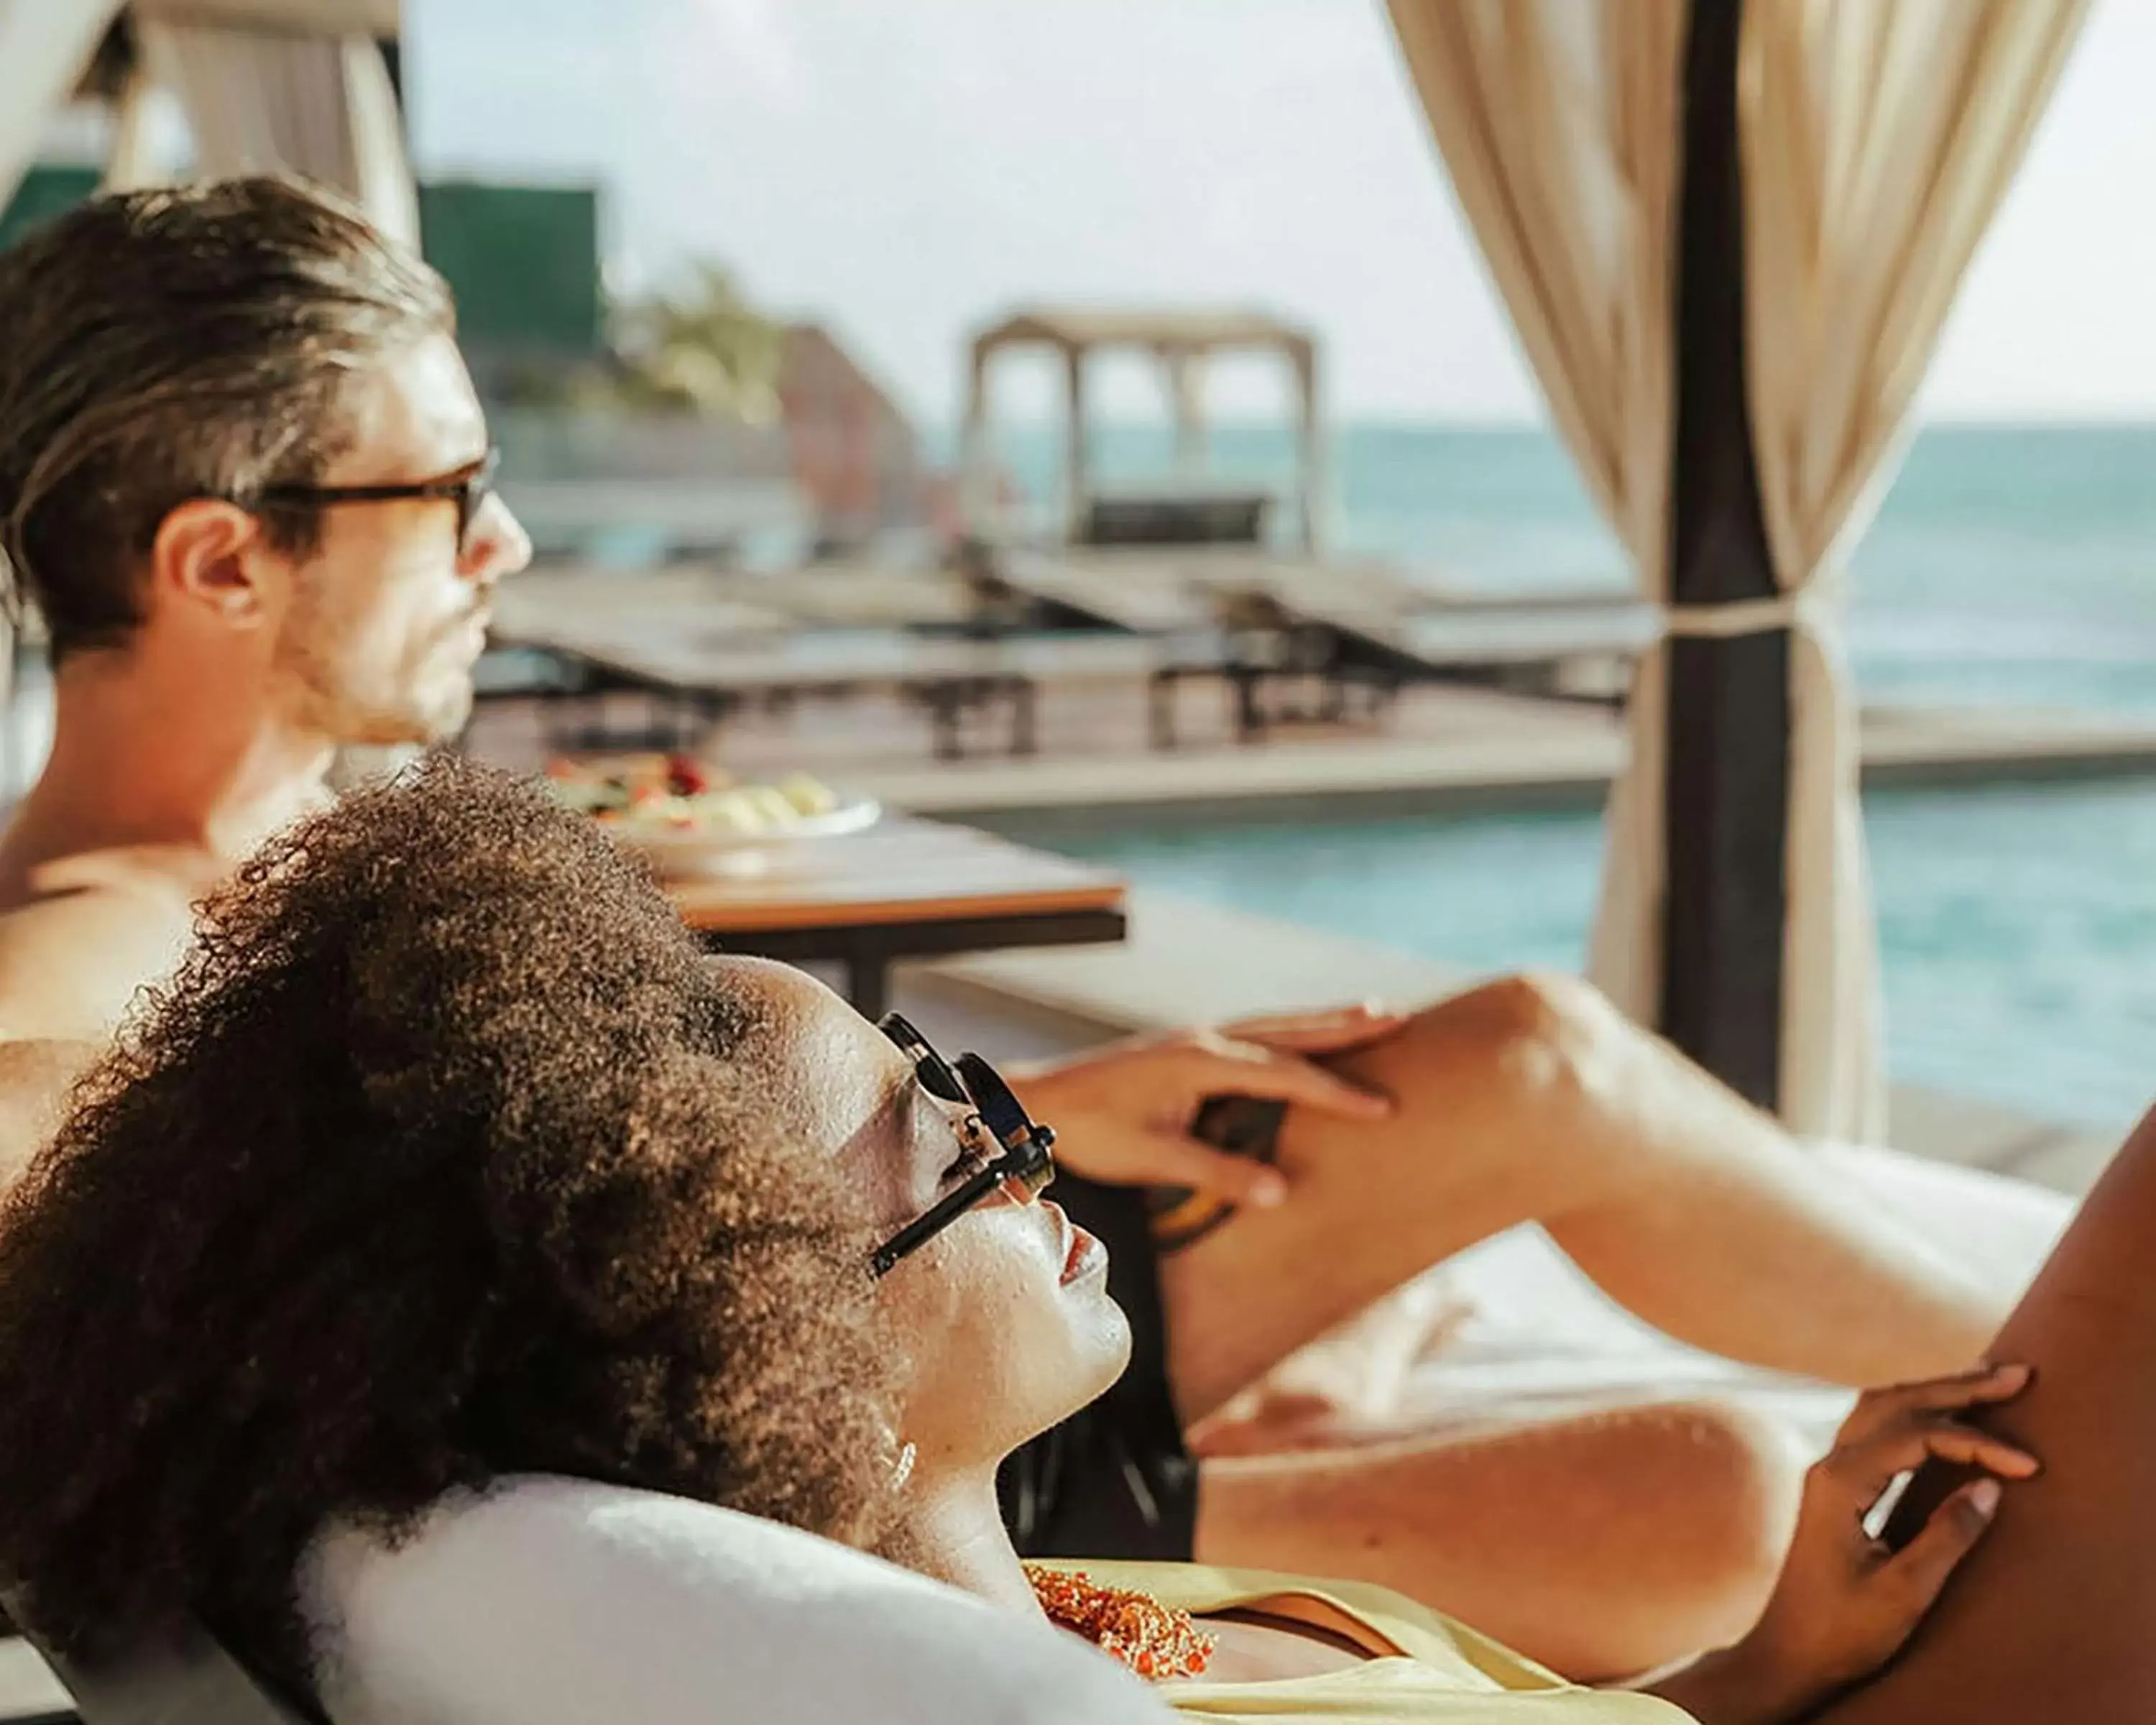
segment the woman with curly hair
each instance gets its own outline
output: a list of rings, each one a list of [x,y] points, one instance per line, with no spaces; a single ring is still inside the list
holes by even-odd
[[[336,1517],[399,1531],[444,1493],[520,1470],[628,1481],[870,1544],[876,1539],[897,1373],[854,1253],[861,1195],[834,1163],[801,1156],[773,1108],[770,1016],[752,993],[712,969],[660,898],[600,835],[523,789],[443,761],[409,785],[362,793],[267,848],[213,905],[193,953],[140,1026],[85,1079],[73,1117],[8,1201],[0,1230],[0,1374],[18,1390],[0,1413],[7,1563],[33,1582],[36,1618],[73,1644],[100,1625],[131,1631],[189,1599],[288,1679],[305,1666],[291,1578],[310,1538]],[[820,1440],[798,1440],[812,1409]]]
[[[448,762],[357,796],[275,844],[211,909],[194,955],[86,1087],[71,1118],[0,1218],[0,1551],[28,1620],[62,1648],[95,1655],[198,1616],[288,1691],[320,1690],[342,1719],[389,1717],[351,1630],[421,1554],[534,1475],[598,1482],[631,1502],[727,1507],[893,1556],[1017,1615],[1052,1617],[1158,1680],[1178,1707],[1211,1720],[1503,1721],[1525,1707],[1551,1725],[1695,1717],[1711,1725],[1805,1717],[1896,1655],[2030,1459],[1960,1414],[2014,1398],[2028,1374],[2008,1368],[1869,1395],[1810,1485],[1790,1563],[1760,1625],[1743,1641],[1638,1693],[1578,1690],[1383,1589],[1172,1565],[1023,1566],[1004,1530],[993,1483],[1002,1458],[1113,1383],[1129,1348],[1098,1245],[1045,1199],[1051,1139],[975,1056],[947,1065],[901,1021],[875,1028],[798,972],[701,956],[654,889],[590,826],[527,787]],[[1907,1660],[1835,1708],[1916,1725],[2015,1612],[2036,1611],[2071,1554],[2018,1538],[2019,1568],[1986,1568]],[[675,1695],[737,1682],[696,1627],[597,1591],[582,1631],[597,1644],[633,1631]],[[2007,1338],[2041,1353],[2069,1332],[2078,1272],[2116,1251],[2133,1190],[2083,1219]],[[1979,1470],[1891,1553],[1861,1524],[1889,1481],[1930,1457]],[[479,1645],[520,1581],[502,1564],[428,1602],[444,1646]],[[2011,1532],[2072,1525],[2076,1499],[2047,1481]],[[2151,1675],[2132,1625],[2102,1634],[2113,1684]],[[2026,1717],[2037,1692],[2003,1681],[1965,1718]],[[2026,1432],[2087,1456],[2086,1428],[2061,1435],[2038,1397]],[[2122,1490],[2114,1525],[2156,1522],[2146,1489]],[[531,1724],[591,1715],[562,1701],[522,1710]],[[2156,1134],[2124,1158],[2148,1183]],[[640,1705],[641,1717],[701,1717],[705,1711]]]

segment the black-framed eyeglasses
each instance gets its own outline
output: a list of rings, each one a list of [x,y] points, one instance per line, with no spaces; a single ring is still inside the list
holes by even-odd
[[[972,1166],[955,1188],[870,1254],[871,1274],[879,1278],[977,1205],[1000,1190],[1021,1204],[1038,1199],[1055,1178],[1053,1129],[1032,1121],[1004,1080],[977,1053],[961,1053],[955,1064],[945,1061],[904,1016],[893,1013],[880,1019],[878,1027],[912,1062],[916,1079],[931,1096],[970,1110],[965,1128],[981,1142]]]
[[[306,507],[408,501],[439,500],[454,501],[457,510],[457,546],[460,556],[470,552],[475,523],[493,491],[500,463],[500,449],[491,446],[479,462],[439,478],[403,483],[339,486],[326,486],[292,484],[266,486],[257,495],[263,503]]]

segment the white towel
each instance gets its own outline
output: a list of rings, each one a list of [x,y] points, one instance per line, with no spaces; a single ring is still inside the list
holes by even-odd
[[[1075,1639],[897,1568],[790,1528],[686,1500],[580,1481],[530,1476],[444,1502],[415,1538],[393,1551],[347,1529],[319,1541],[305,1568],[300,1594],[317,1631],[317,1688],[335,1725],[696,1725],[768,1721],[792,1725],[1164,1725],[1170,1716],[1133,1676]]]

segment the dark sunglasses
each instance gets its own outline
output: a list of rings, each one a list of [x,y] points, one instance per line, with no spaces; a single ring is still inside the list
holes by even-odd
[[[457,509],[457,545],[459,556],[470,554],[475,522],[494,490],[500,461],[500,449],[490,448],[479,463],[441,478],[407,483],[342,486],[280,485],[265,487],[257,495],[263,503],[311,508],[341,505],[422,500],[453,501]]]
[[[872,1252],[871,1275],[880,1278],[978,1204],[1002,1189],[1020,1204],[1036,1200],[1054,1179],[1053,1130],[1031,1120],[1003,1079],[976,1053],[961,1053],[955,1064],[945,1061],[903,1015],[890,1014],[877,1026],[912,1062],[916,1080],[931,1096],[971,1110],[969,1121],[993,1146],[957,1187]]]

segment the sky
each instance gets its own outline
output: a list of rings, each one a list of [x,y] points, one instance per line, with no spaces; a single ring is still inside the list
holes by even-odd
[[[955,411],[963,334],[1009,304],[1033,299],[1256,304],[1310,321],[1328,342],[1331,409],[1340,417],[1510,423],[1539,418],[1539,403],[1405,83],[1378,0],[406,0],[408,88],[422,171],[602,186],[608,271],[626,286],[662,281],[689,256],[721,259],[769,310],[826,321],[916,413],[941,419]],[[2156,0],[2099,0],[2018,180],[1967,280],[1919,405],[1929,419],[2156,418],[2156,131],[2147,118],[2156,73]],[[1218,380],[1214,410],[1226,418],[1268,411],[1284,394],[1255,364]],[[999,385],[998,408],[1021,414],[1046,408],[1049,378],[1036,369]],[[1157,400],[1138,371],[1107,379],[1107,412],[1146,412]]]

